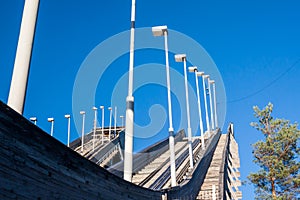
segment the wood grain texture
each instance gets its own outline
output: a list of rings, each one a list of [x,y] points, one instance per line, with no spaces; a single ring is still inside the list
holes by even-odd
[[[73,200],[108,199],[161,199],[161,193],[149,190],[130,183],[112,174],[73,151],[17,113],[1,102],[0,103],[0,200],[13,199],[50,199]]]

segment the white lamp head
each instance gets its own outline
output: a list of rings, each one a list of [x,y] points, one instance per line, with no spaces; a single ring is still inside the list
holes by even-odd
[[[104,106],[100,106],[100,109],[104,109]]]
[[[85,114],[85,111],[80,111],[80,114],[83,115]]]
[[[67,114],[66,113],[65,118],[70,118],[70,116],[71,115]]]
[[[215,84],[215,81],[214,80],[210,80],[209,83],[211,84]]]
[[[112,110],[112,107],[108,107],[108,110]]]
[[[48,118],[48,122],[53,122],[54,120],[54,118]]]
[[[196,72],[196,75],[200,77],[200,76],[204,76],[204,72]]]
[[[163,36],[166,31],[167,34],[167,26],[165,25],[163,26],[158,26],[152,27],[152,32],[154,36]]]
[[[203,75],[204,80],[205,79],[211,77],[208,75]]]
[[[122,116],[121,114],[120,118],[124,118],[123,114]]]
[[[188,71],[191,72],[197,72],[197,67],[195,66],[190,66],[192,67],[188,67]]]
[[[175,61],[178,62],[183,62],[186,58],[186,54],[176,54],[175,57]]]
[[[97,107],[94,106],[92,109],[95,110],[97,110]]]
[[[34,122],[35,121],[37,121],[37,118],[35,117],[30,117],[30,120]]]

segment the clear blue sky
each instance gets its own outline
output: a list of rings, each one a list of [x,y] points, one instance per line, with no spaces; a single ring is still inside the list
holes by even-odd
[[[299,120],[300,107],[298,105],[299,94],[300,58],[300,30],[299,26],[300,16],[300,2],[295,0],[279,1],[264,0],[240,1],[201,1],[197,0],[185,1],[156,0],[148,1],[137,1],[136,10],[136,27],[140,28],[158,25],[167,25],[170,29],[180,32],[193,39],[203,47],[215,63],[223,80],[227,98],[226,102],[227,110],[224,128],[224,133],[229,122],[234,122],[236,138],[239,145],[241,164],[241,177],[244,181],[249,173],[258,169],[252,162],[251,145],[261,138],[260,134],[248,125],[254,120],[252,106],[257,105],[261,107],[272,101],[274,105],[274,116],[289,119],[293,122]],[[63,114],[72,113],[72,119],[76,118],[80,114],[72,112],[72,99],[74,83],[78,72],[84,61],[95,47],[109,38],[130,28],[130,0],[101,1],[65,0],[40,1],[40,5],[29,78],[26,102],[24,113],[25,117],[38,116],[38,126],[48,132],[50,128],[47,117],[55,117],[55,129],[54,136],[62,142],[66,143],[67,124]],[[0,100],[6,102],[10,85],[24,1],[18,0],[0,0]],[[120,55],[105,69],[96,88],[95,105],[109,107],[113,96],[115,87],[122,77],[128,70],[129,54]],[[164,87],[156,84],[142,87],[135,91],[136,101],[136,119],[140,126],[144,126],[149,123],[148,110],[154,103],[166,108],[166,92]],[[145,65],[152,63],[164,65],[164,52],[159,50],[141,49],[136,52],[136,65]],[[167,125],[159,120],[155,123],[163,123],[163,131],[159,134],[135,144],[137,148],[145,147],[151,142],[167,136]],[[242,189],[244,199],[253,199],[255,194],[252,186],[246,184]],[[170,57],[171,68],[182,74],[181,65],[173,61],[173,53]],[[87,118],[86,131],[91,130],[93,110],[89,109]],[[179,126],[178,111],[174,108],[174,126],[176,130]],[[112,52],[119,43],[113,43],[106,46],[107,52]],[[73,120],[72,121],[72,140],[78,136]],[[93,75],[92,71],[86,78],[87,90],[89,90],[88,84]],[[118,115],[124,114],[124,105],[118,109]],[[173,95],[174,106],[178,107],[180,103]],[[194,88],[193,76],[189,75],[190,84]],[[108,126],[108,112],[106,108],[105,122]],[[125,99],[117,97],[117,101],[125,103]],[[160,106],[154,106],[152,110],[161,110]],[[176,41],[169,40],[170,47]],[[125,41],[128,45],[129,51],[129,37]],[[163,45],[163,40],[156,39]],[[150,33],[144,37],[152,37]],[[84,105],[90,108],[94,105]]]

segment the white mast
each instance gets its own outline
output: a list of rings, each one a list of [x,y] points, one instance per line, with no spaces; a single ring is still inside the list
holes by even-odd
[[[15,60],[13,73],[11,83],[9,95],[7,104],[16,111],[21,114],[23,114],[24,104],[26,92],[28,76],[30,62],[35,28],[38,10],[39,0],[25,0],[24,8],[23,13],[20,31],[18,43]]]

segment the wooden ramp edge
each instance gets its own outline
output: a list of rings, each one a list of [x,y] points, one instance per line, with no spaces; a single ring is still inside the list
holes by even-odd
[[[161,199],[162,192],[154,191],[129,183],[114,175],[78,154],[48,134],[0,101],[0,200],[10,199],[40,199],[80,200],[107,199]]]

